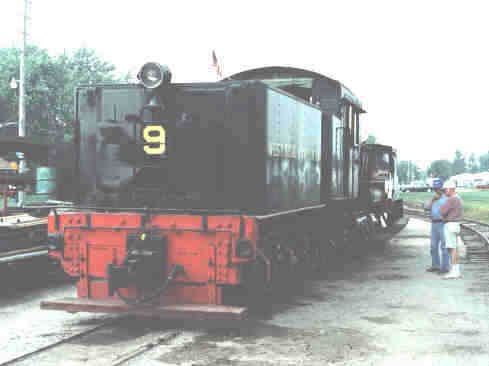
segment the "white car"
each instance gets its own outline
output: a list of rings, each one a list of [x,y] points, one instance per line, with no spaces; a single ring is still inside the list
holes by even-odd
[[[403,185],[402,184],[400,188],[402,192],[431,192],[431,185],[430,187],[427,183],[421,182],[412,182],[411,184]]]

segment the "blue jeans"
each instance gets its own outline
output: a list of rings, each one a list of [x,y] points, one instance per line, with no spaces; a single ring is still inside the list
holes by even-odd
[[[438,268],[444,271],[449,269],[450,263],[450,258],[447,249],[445,245],[444,228],[444,222],[432,222],[431,233],[431,246],[432,268]],[[441,264],[440,261],[440,250],[441,252]]]

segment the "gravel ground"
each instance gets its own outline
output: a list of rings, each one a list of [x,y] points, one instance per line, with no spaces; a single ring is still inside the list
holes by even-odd
[[[150,339],[178,329],[179,335],[124,364],[135,365],[178,365],[182,366],[227,365],[390,365],[398,363],[413,365],[489,365],[489,293],[487,263],[463,263],[463,278],[455,280],[442,280],[438,275],[424,272],[429,262],[429,223],[412,219],[407,227],[388,242],[379,242],[372,245],[366,255],[360,254],[328,269],[321,277],[306,281],[301,287],[293,290],[295,296],[284,296],[277,300],[269,317],[255,317],[246,322],[227,324],[154,324],[143,332],[131,332],[115,329],[103,334],[93,334],[84,341],[68,345],[63,352],[57,352],[57,363],[72,365],[105,365],[123,350],[129,352]],[[74,295],[73,285],[60,284],[55,288],[34,289],[19,298],[0,299],[0,315],[3,325],[0,335],[0,361],[92,326],[106,317],[102,315],[76,314],[39,310],[39,300]],[[53,360],[34,361],[25,364],[55,364]]]

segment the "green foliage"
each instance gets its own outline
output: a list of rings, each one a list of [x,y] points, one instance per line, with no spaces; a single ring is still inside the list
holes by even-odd
[[[452,176],[452,164],[450,161],[446,160],[437,160],[432,162],[427,172],[429,176],[435,177],[439,177],[445,180],[446,179],[451,176]]]
[[[414,163],[414,180],[418,180],[426,178],[426,176],[423,172],[421,168],[417,167]]]
[[[416,166],[416,164],[410,161],[399,161],[397,168],[397,173],[400,184],[404,184],[409,183],[415,180],[419,180],[423,178],[425,174],[423,172],[420,168]]]
[[[376,137],[374,135],[370,134],[369,134],[365,142],[368,144],[375,144],[376,142]]]
[[[406,184],[408,181],[408,161],[399,161],[397,165],[397,173],[399,181],[402,184]]]
[[[14,103],[17,99],[15,91],[11,89],[9,84],[12,77],[18,78],[19,60],[20,51],[17,49],[10,48],[6,49],[0,49],[0,121],[13,121],[12,116],[17,116],[18,104]]]
[[[479,171],[484,172],[485,172],[489,171],[489,151],[488,154],[484,154],[479,157]]]
[[[478,162],[474,153],[473,153],[469,156],[468,165],[468,172],[473,173],[477,173],[479,170]]]
[[[112,63],[102,60],[93,50],[86,48],[77,49],[72,54],[64,53],[53,57],[44,49],[33,45],[26,47],[25,62],[26,117],[27,135],[35,135],[54,130],[56,126],[56,121],[62,121],[66,123],[66,131],[69,135],[72,128],[72,123],[74,108],[74,90],[77,85],[105,82],[127,81],[130,75],[120,76],[115,73],[115,67]],[[9,82],[12,77],[19,78],[20,49],[15,48],[0,49],[0,121],[16,121],[18,117],[18,97],[14,90],[10,89]]]
[[[452,176],[467,172],[472,173],[485,172],[489,171],[489,152],[478,157],[477,157],[475,153],[471,153],[467,161],[460,150],[456,150],[453,162],[445,159],[432,161],[425,173],[410,161],[400,161],[397,166],[397,173],[401,184],[409,183],[414,180],[424,179],[426,176],[433,177],[439,177],[446,179]]]
[[[452,173],[453,175],[457,175],[466,172],[466,163],[465,158],[460,150],[456,150],[452,168]]]

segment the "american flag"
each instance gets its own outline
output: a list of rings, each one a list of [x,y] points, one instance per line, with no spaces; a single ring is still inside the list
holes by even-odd
[[[212,52],[212,63],[211,67],[215,68],[216,74],[219,76],[217,77],[222,77],[221,67],[220,66],[214,50]]]

